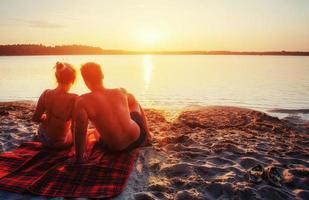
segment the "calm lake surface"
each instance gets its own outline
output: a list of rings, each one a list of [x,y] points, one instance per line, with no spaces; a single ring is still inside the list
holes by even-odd
[[[0,57],[0,101],[27,100],[37,100],[44,89],[56,87],[53,67],[57,61],[69,62],[79,69],[81,64],[90,61],[97,62],[103,66],[106,87],[123,87],[135,94],[144,107],[182,107],[190,105],[227,105],[247,107],[262,110],[277,108],[284,109],[309,109],[309,57],[285,56],[221,56],[187,55],[176,56],[164,55],[101,55],[99,56],[36,56]],[[88,91],[78,73],[78,78],[72,92],[81,94]]]

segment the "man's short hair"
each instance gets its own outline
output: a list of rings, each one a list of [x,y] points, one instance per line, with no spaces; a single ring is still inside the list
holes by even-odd
[[[102,73],[101,66],[98,64],[93,62],[89,62],[84,64],[83,64],[81,68],[81,73],[84,80],[92,84],[99,84],[101,83],[103,78],[104,78],[103,71]]]

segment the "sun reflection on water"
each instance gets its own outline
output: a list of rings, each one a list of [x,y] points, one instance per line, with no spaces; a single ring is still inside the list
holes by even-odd
[[[142,63],[144,78],[144,85],[146,91],[148,89],[151,82],[152,75],[154,66],[153,63],[153,56],[151,55],[144,55],[143,58],[143,65]]]

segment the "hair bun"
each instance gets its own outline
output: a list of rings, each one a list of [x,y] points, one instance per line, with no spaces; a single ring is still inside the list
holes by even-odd
[[[57,81],[59,84],[63,84],[74,83],[74,82],[76,78],[76,72],[73,66],[67,63],[63,62],[57,62],[54,68],[55,68],[55,74]]]
[[[56,71],[60,71],[61,70],[64,68],[64,64],[61,62],[57,62],[55,67],[56,69]]]

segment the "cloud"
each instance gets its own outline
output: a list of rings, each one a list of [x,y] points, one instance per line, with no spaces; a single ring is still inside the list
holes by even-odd
[[[52,29],[56,29],[65,27],[64,25],[51,22],[47,20],[27,20],[15,18],[10,19],[13,20],[17,22],[21,23],[27,26],[35,28]]]
[[[41,28],[49,28],[53,29],[58,28],[63,28],[64,26],[60,24],[54,23],[48,22],[50,21],[38,20],[30,20],[25,22],[27,22],[27,23],[30,27]]]

